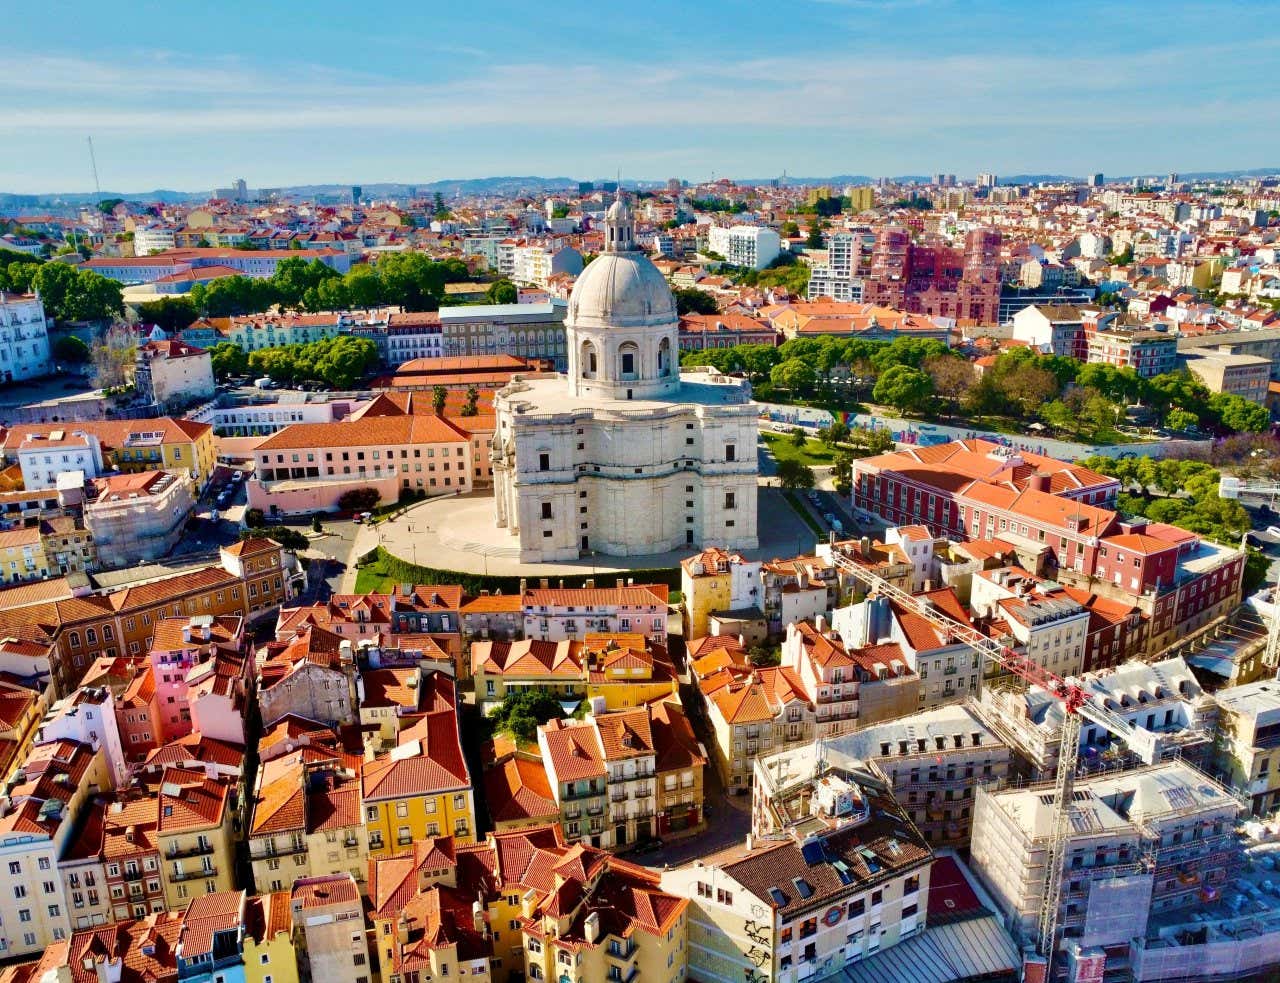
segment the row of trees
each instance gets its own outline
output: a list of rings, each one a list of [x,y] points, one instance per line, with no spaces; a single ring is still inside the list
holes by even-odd
[[[1155,459],[1145,456],[1121,459],[1093,455],[1082,462],[1085,467],[1121,480],[1121,492],[1117,498],[1117,506],[1123,512],[1145,516],[1152,521],[1172,524],[1228,544],[1238,544],[1242,535],[1251,528],[1251,518],[1239,501],[1221,498],[1218,493],[1220,472],[1207,463],[1193,460]]]
[[[190,295],[196,313],[208,316],[228,316],[263,312],[274,306],[315,312],[392,305],[411,311],[438,310],[446,283],[466,281],[471,276],[467,265],[458,259],[435,261],[420,253],[405,252],[383,256],[376,265],[357,264],[345,276],[320,261],[289,257],[281,261],[270,278],[229,277],[194,286]],[[514,286],[503,292],[510,300],[514,301]]]
[[[47,314],[61,321],[80,321],[103,320],[123,315],[124,309],[120,284],[93,271],[81,269],[63,262],[41,262],[26,254],[8,250],[0,250],[0,290],[22,293],[39,292]]]
[[[685,353],[683,364],[710,364],[727,373],[744,373],[758,385],[764,383],[802,399],[833,397],[841,386],[847,394],[868,398],[906,414],[1037,419],[1058,432],[1089,439],[1122,423],[1127,407],[1138,404],[1174,431],[1197,430],[1210,433],[1263,432],[1270,426],[1266,408],[1232,394],[1213,394],[1186,369],[1145,379],[1128,367],[1082,363],[1067,357],[1041,355],[1022,347],[1001,354],[979,377],[971,361],[949,350],[941,341],[903,338],[890,342],[824,337],[791,339],[781,346],[749,345]]]
[[[247,373],[264,375],[279,383],[318,381],[336,389],[351,389],[379,364],[376,345],[371,340],[343,335],[306,344],[298,344],[259,350],[246,354],[240,346],[227,342],[218,343],[211,351],[211,363],[215,376],[220,379]]]

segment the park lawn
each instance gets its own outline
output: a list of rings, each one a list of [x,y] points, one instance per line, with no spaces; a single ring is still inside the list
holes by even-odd
[[[394,587],[393,578],[387,570],[382,560],[376,560],[359,568],[355,584],[355,593],[359,594],[376,593],[389,593]]]
[[[780,462],[784,460],[795,460],[804,465],[811,467],[831,467],[834,457],[834,451],[816,439],[808,438],[803,448],[793,444],[789,436],[766,433],[761,434],[775,460]]]

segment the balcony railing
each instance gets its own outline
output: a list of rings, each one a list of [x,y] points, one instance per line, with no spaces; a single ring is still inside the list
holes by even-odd
[[[212,878],[217,876],[218,872],[216,867],[210,868],[202,868],[190,871],[172,871],[169,878],[174,881],[184,881],[188,880]]]
[[[165,853],[166,857],[172,859],[197,856],[208,854],[213,854],[214,848],[212,843],[199,843],[190,847],[184,847],[170,846]]]

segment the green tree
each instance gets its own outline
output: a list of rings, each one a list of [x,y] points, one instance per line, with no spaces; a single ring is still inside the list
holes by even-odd
[[[280,305],[292,308],[302,307],[308,291],[319,286],[324,281],[342,276],[317,258],[309,262],[301,257],[289,257],[277,263],[275,271],[270,279]]]
[[[0,271],[0,289],[24,294],[32,292],[34,280],[37,273],[41,268],[41,264],[29,261],[12,263],[4,270]],[[31,259],[23,254],[26,260]]]
[[[824,240],[821,225],[815,217],[810,223],[805,243],[805,248],[815,250],[824,248]]]
[[[466,417],[472,417],[477,415],[478,409],[479,389],[474,385],[470,385],[466,391],[466,398],[461,411],[461,416]]]
[[[144,323],[156,324],[167,332],[172,333],[182,330],[192,324],[198,317],[198,311],[189,297],[166,297],[156,301],[140,303],[137,308],[139,319]]]
[[[434,385],[432,392],[432,405],[434,413],[438,416],[442,416],[446,405],[448,396],[446,388],[441,385]]]
[[[77,364],[87,363],[90,359],[91,355],[89,346],[81,339],[74,335],[64,335],[56,340],[52,347],[52,353],[56,361],[60,363]]]
[[[795,490],[803,490],[813,488],[815,484],[815,475],[812,468],[793,458],[787,458],[777,462],[777,475],[783,488]]]
[[[374,268],[366,264],[358,264],[353,266],[343,279],[349,305],[354,308],[370,308],[380,306],[384,301],[384,287],[381,279]]]
[[[117,197],[105,198],[98,201],[96,207],[103,215],[110,215],[117,206],[122,203],[124,199]]]
[[[1174,431],[1185,431],[1199,424],[1199,419],[1194,413],[1178,408],[1173,408],[1166,414],[1164,420],[1165,426]]]
[[[311,377],[318,377],[328,385],[339,390],[353,389],[378,363],[378,354],[376,345],[371,339],[348,336],[340,336],[329,341],[327,346],[314,349],[316,357],[314,372]],[[312,343],[319,346],[325,343]]]
[[[833,477],[835,485],[835,490],[838,495],[845,497],[851,493],[852,487],[852,469],[853,455],[844,450],[837,450],[833,458]]]
[[[1074,412],[1062,400],[1054,400],[1044,405],[1040,411],[1040,418],[1047,426],[1056,431],[1075,431],[1076,419]]]
[[[273,525],[259,528],[247,528],[241,531],[241,538],[269,538],[286,549],[294,551],[306,550],[311,544],[303,533],[284,525]]]
[[[998,377],[997,384],[1008,400],[1018,405],[1027,416],[1035,416],[1040,406],[1058,396],[1061,389],[1054,374],[1032,363],[1028,363]]]
[[[781,237],[790,239],[799,237],[800,232],[798,224],[793,221],[787,221],[782,224],[780,233]]]
[[[77,291],[78,269],[61,262],[50,262],[42,265],[36,270],[31,280],[31,285],[41,296],[46,312],[60,320],[70,320],[69,313],[72,295]]]
[[[714,297],[710,294],[695,287],[686,287],[684,288],[676,288],[673,292],[676,301],[678,314],[682,315],[691,314],[715,314],[718,310],[718,306]]]
[[[828,426],[819,429],[817,438],[829,447],[834,448],[839,444],[846,442],[850,439],[851,433],[849,426],[841,419],[837,418]]]
[[[790,358],[773,367],[770,373],[770,381],[775,387],[787,390],[794,395],[811,392],[816,385],[817,379],[814,369],[810,365],[798,358]]]
[[[486,291],[485,297],[488,304],[512,304],[517,302],[518,296],[518,290],[514,283],[506,279],[501,279],[491,284]]]
[[[537,728],[551,720],[564,718],[564,713],[560,702],[554,694],[547,689],[535,688],[520,688],[509,691],[501,704],[485,720],[492,732],[508,733],[519,742],[526,743],[534,741],[537,736]]]
[[[807,445],[808,437],[807,433],[802,427],[795,427],[790,431],[788,439],[793,446],[797,448],[803,448]]]
[[[932,379],[935,392],[950,403],[952,415],[957,412],[961,401],[973,384],[975,378],[972,363],[962,357],[948,354],[930,356],[923,361],[922,368]]]
[[[1209,397],[1208,408],[1216,420],[1221,430],[1239,433],[1253,432],[1260,433],[1267,431],[1270,425],[1270,415],[1265,407],[1237,395],[1221,393]]]
[[[876,402],[891,406],[903,413],[920,412],[926,408],[934,393],[934,383],[929,374],[921,370],[905,365],[894,365],[881,374],[874,387],[872,397]]]
[[[65,298],[61,316],[63,320],[79,321],[106,320],[124,315],[122,287],[119,283],[90,270],[79,270],[76,275],[72,288]],[[57,264],[46,264],[46,268]]]

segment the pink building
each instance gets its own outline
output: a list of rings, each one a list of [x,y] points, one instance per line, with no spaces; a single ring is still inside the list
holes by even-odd
[[[156,691],[154,670],[150,662],[140,657],[136,663],[133,677],[124,687],[116,707],[117,726],[126,759],[130,761],[141,761],[161,743],[158,722],[161,718],[161,710]]]
[[[197,616],[189,618],[175,617],[161,619],[157,622],[148,658],[154,678],[155,698],[160,712],[153,724],[160,732],[154,736],[162,743],[187,735],[193,731],[189,689],[189,677],[193,669],[219,656],[240,657],[243,641],[243,619],[237,616]]]

